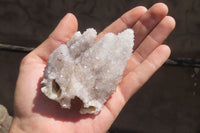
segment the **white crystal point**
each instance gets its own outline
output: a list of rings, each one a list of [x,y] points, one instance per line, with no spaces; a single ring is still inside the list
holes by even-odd
[[[41,89],[44,94],[49,98],[59,102],[62,107],[70,109],[71,104],[71,100],[76,97],[80,99],[83,103],[79,113],[83,114],[92,113],[96,114],[102,109],[104,104],[111,95],[115,90],[122,77],[125,68],[127,64],[128,59],[131,57],[133,49],[133,42],[134,34],[132,29],[128,29],[116,35],[112,33],[107,34],[95,43],[95,38],[97,37],[97,33],[93,28],[88,29],[82,34],[79,32],[75,33],[72,38],[68,41],[67,45],[64,44],[57,48],[50,56],[48,60],[47,65],[44,72],[44,77],[41,83],[42,83],[43,87]]]

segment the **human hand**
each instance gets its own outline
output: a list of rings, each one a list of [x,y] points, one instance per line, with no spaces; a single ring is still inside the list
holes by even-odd
[[[102,111],[96,115],[82,115],[78,114],[75,108],[69,110],[63,109],[55,102],[49,99],[42,94],[40,90],[40,82],[42,78],[44,69],[49,56],[57,47],[63,43],[66,43],[77,30],[77,19],[71,14],[67,14],[60,22],[56,28],[48,38],[38,47],[30,53],[22,60],[18,79],[15,92],[14,110],[15,112],[13,121],[11,127],[10,132],[29,132],[27,133],[36,132],[48,133],[71,132],[69,133],[76,132],[86,133],[95,132],[95,133],[102,132],[106,132],[110,127],[128,100],[151,76],[167,59],[170,54],[170,50],[168,46],[162,44],[163,42],[174,28],[176,23],[172,17],[166,16],[168,11],[166,5],[160,3],[154,5],[148,10],[143,7],[137,7],[129,11],[123,15],[98,35],[98,39],[108,32],[118,33],[128,28],[133,28],[135,35],[135,41],[134,52],[128,63],[121,81],[116,90],[106,103]]]

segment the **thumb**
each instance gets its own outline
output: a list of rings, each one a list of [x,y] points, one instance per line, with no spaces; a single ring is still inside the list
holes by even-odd
[[[44,61],[46,62],[47,61],[50,54],[58,47],[62,44],[67,42],[77,30],[78,28],[78,23],[76,18],[73,14],[69,13],[62,18],[64,19],[62,19],[54,30],[44,42],[33,51],[32,52]]]
[[[56,40],[62,42],[66,43],[67,40],[70,39],[73,34],[77,31],[78,27],[78,23],[76,18],[72,13],[68,13],[68,14],[63,17],[63,18],[59,23],[55,29],[50,36],[51,37]]]

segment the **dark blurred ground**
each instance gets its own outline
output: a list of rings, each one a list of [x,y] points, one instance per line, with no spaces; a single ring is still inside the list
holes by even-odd
[[[172,58],[183,57],[196,59],[200,58],[200,0],[123,0],[62,0],[58,1],[52,0],[0,0],[0,43],[14,44],[31,47],[36,47],[48,36],[55,27],[61,18],[68,12],[72,12],[77,16],[79,23],[79,30],[82,31],[89,27],[94,27],[98,32],[108,25],[125,12],[134,7],[140,5],[148,7],[157,2],[165,2],[169,7],[169,14],[176,18],[177,24],[176,29],[166,41],[172,49]],[[196,133],[200,132],[200,73],[198,68],[163,66],[144,86],[137,94],[132,97],[119,116],[111,128],[111,132],[120,133],[130,132],[139,133],[147,133],[151,132],[158,133]],[[17,79],[18,69],[20,61],[26,54],[25,53],[0,50],[0,72],[1,76],[0,81],[0,103],[7,107],[10,114],[13,115],[13,97],[16,79]]]

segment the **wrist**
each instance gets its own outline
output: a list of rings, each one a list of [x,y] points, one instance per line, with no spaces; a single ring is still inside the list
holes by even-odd
[[[25,133],[26,132],[24,126],[25,128],[25,124],[23,127],[23,125],[19,118],[13,118],[12,124],[11,124],[10,128],[9,133]]]

